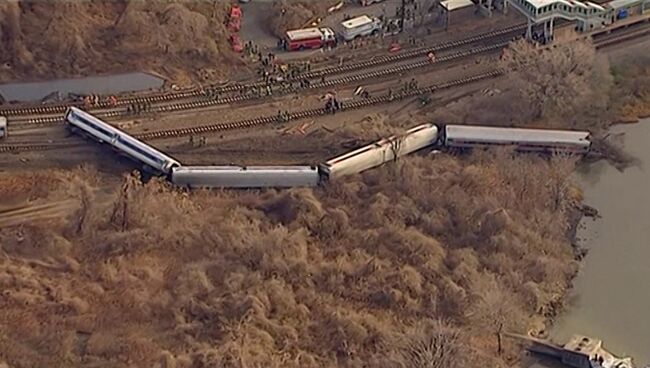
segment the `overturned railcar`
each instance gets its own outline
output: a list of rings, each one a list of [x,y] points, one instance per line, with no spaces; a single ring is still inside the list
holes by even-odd
[[[589,132],[585,131],[558,130],[516,128],[478,126],[448,125],[444,129],[444,146],[448,148],[469,148],[499,146],[511,146],[520,151],[557,152],[582,153],[588,152],[591,146],[591,136]]]
[[[180,166],[180,162],[149,145],[108,124],[88,113],[75,107],[70,107],[66,113],[65,118],[68,128],[75,132],[79,132],[101,143],[105,143],[111,146],[119,152],[142,164],[147,168],[151,168],[157,172],[167,175],[171,173],[172,168]]]
[[[402,135],[389,137],[331,159],[320,165],[321,172],[330,179],[358,173],[396,159],[398,157],[409,154],[431,145],[435,144],[438,139],[438,128],[432,124],[424,124],[408,130],[407,132]]]

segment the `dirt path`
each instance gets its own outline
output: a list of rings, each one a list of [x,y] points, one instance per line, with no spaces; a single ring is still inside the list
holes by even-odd
[[[0,227],[6,227],[18,225],[57,218],[64,218],[71,214],[74,210],[78,208],[79,201],[75,199],[64,200],[44,203],[27,203],[17,206],[5,208],[0,208]]]

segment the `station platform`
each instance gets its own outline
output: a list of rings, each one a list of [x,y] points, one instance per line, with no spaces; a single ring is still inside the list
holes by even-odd
[[[553,40],[553,30],[556,22],[563,21],[575,22],[576,31],[585,32],[599,31],[611,25],[620,23],[633,22],[637,19],[650,13],[650,0],[616,0],[599,3],[591,1],[561,0],[506,0],[507,7],[512,7],[527,18],[528,25],[526,35],[528,39],[545,42]]]

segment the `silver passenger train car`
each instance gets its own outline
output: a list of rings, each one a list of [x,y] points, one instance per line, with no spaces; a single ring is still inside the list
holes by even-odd
[[[173,184],[191,188],[259,188],[276,187],[280,188],[293,187],[303,187],[318,186],[320,179],[317,167],[302,166],[182,166],[173,168],[171,178]]]
[[[120,152],[162,174],[171,174],[172,168],[181,166],[180,162],[152,147],[132,137],[126,133],[75,107],[70,107],[66,113],[65,120],[70,128],[74,131],[80,130],[100,142],[107,143]]]
[[[7,134],[7,120],[4,116],[0,116],[0,139],[5,138],[6,138]]]
[[[591,146],[590,133],[586,131],[554,130],[478,126],[446,125],[443,146],[451,148],[485,147],[496,146],[512,146],[521,151],[558,152],[583,153],[588,152]]]
[[[409,154],[436,143],[438,139],[438,127],[432,124],[423,124],[410,129],[402,136],[392,136],[331,159],[320,165],[321,172],[331,179],[358,173],[393,160],[398,157]]]

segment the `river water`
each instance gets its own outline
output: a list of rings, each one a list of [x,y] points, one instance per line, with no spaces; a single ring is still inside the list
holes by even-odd
[[[606,348],[617,355],[625,355],[634,357],[637,368],[650,363],[650,118],[637,124],[617,126],[612,130],[612,134],[623,133],[625,151],[637,158],[639,162],[621,172],[605,162],[598,162],[582,167],[576,178],[583,188],[586,203],[598,209],[602,219],[584,219],[578,234],[580,244],[589,250],[575,283],[568,309],[556,323],[550,334],[555,342],[564,342],[573,334],[581,334],[602,339]],[[548,363],[534,367],[556,367]]]

